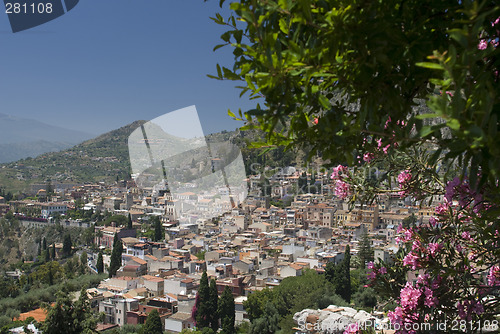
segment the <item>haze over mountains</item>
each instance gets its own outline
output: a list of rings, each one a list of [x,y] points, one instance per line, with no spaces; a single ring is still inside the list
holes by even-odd
[[[92,138],[93,135],[79,131],[71,130],[51,125],[32,119],[26,119],[10,115],[0,113],[0,163],[10,162],[29,157],[34,157],[47,152],[59,151],[73,146],[85,140]]]

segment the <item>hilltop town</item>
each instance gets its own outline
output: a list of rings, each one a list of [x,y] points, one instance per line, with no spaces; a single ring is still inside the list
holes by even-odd
[[[201,195],[186,191],[172,196],[165,182],[150,188],[139,188],[133,180],[104,183],[71,184],[67,183],[35,184],[31,186],[29,199],[17,200],[0,197],[0,215],[14,216],[26,229],[43,230],[54,226],[60,229],[87,231],[90,236],[80,244],[73,244],[74,252],[87,253],[86,273],[97,273],[99,253],[103,254],[104,272],[109,268],[114,240],[117,236],[123,244],[120,267],[111,277],[102,279],[96,286],[86,290],[95,311],[103,313],[104,317],[98,328],[107,330],[128,324],[143,324],[151,310],[158,309],[164,330],[176,333],[196,326],[191,314],[203,271],[215,279],[219,295],[228,287],[235,299],[235,322],[237,326],[250,320],[244,303],[252,292],[275,287],[288,277],[297,277],[310,270],[322,275],[329,263],[338,264],[343,262],[347,245],[357,264],[351,264],[351,270],[358,268],[364,269],[369,260],[382,260],[389,264],[399,249],[394,239],[398,236],[398,227],[406,223],[427,223],[434,211],[434,207],[426,207],[398,195],[382,195],[373,203],[351,205],[335,196],[334,185],[330,177],[331,172],[324,169],[303,169],[290,166],[285,168],[268,169],[257,175],[251,175],[245,181],[248,186],[248,198],[236,208],[224,201],[219,190]],[[24,320],[35,314],[36,321],[43,321],[46,314],[37,310],[21,313],[19,319]],[[55,248],[55,259],[62,258],[63,246],[62,240],[47,246]],[[181,200],[190,206],[179,217],[174,204]],[[23,275],[21,267],[6,274],[18,279]],[[36,255],[23,252],[22,257],[28,261],[37,260]],[[383,312],[375,312],[383,322]],[[161,232],[154,231],[156,225],[161,225]],[[213,212],[221,212],[219,216],[213,218]]]

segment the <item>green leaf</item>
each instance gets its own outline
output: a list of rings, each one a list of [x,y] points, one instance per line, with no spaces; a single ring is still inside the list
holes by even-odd
[[[429,62],[420,62],[416,63],[417,66],[426,68],[440,70],[444,70],[444,68],[441,64],[437,63]]]
[[[435,118],[440,116],[436,114],[427,113],[425,114],[420,114],[414,117],[417,119],[421,120],[431,118]]]
[[[224,78],[223,77],[221,68],[219,64],[216,65],[218,77],[220,79]]]
[[[285,19],[280,19],[279,21],[279,25],[280,29],[284,34],[288,34],[289,32],[287,22],[286,23]]]
[[[449,33],[451,38],[458,42],[462,47],[466,48],[468,47],[468,43],[467,36],[461,29],[452,29],[447,32]]]
[[[320,95],[319,97],[319,101],[321,105],[324,109],[329,109],[331,108],[331,104],[329,100],[323,95]]]

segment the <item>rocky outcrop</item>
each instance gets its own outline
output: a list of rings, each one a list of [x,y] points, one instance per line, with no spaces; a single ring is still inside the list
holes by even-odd
[[[349,307],[342,307],[331,305],[325,309],[319,310],[305,309],[294,314],[293,318],[297,325],[297,333],[325,333],[332,334],[343,333],[348,328],[355,328],[357,325],[360,328],[364,328],[375,327],[380,320],[369,313],[362,310],[358,311]]]

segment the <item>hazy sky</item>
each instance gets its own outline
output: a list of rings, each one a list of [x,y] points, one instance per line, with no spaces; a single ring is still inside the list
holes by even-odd
[[[217,62],[231,65],[231,50],[223,48],[213,53],[212,48],[220,42],[219,36],[224,30],[208,18],[220,11],[217,0],[204,1],[200,0],[82,0],[75,8],[66,14],[50,22],[23,32],[12,33],[7,16],[4,11],[0,11],[0,113],[41,120],[47,123],[97,134],[114,129],[139,119],[150,120],[165,113],[192,105],[196,105],[205,134],[226,129],[232,130],[241,125],[227,116],[227,110],[248,109],[254,104],[246,98],[239,98],[239,90],[235,88],[236,82],[223,82],[207,78],[205,74],[215,74]]]

